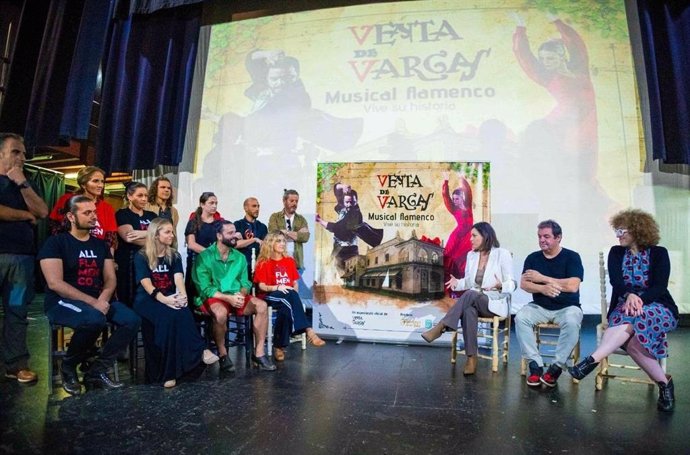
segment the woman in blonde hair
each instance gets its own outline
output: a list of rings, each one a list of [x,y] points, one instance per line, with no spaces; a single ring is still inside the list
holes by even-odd
[[[258,287],[259,297],[264,300],[278,312],[274,330],[274,357],[276,361],[283,361],[285,356],[285,350],[289,345],[291,336],[305,332],[310,345],[320,347],[326,344],[315,332],[305,314],[302,302],[297,292],[297,288],[299,277],[295,260],[286,253],[286,238],[282,232],[277,231],[268,234],[262,244],[253,278]]]
[[[86,166],[79,171],[77,175],[77,182],[80,188],[73,193],[65,193],[55,204],[49,216],[49,222],[51,233],[55,234],[61,232],[65,232],[65,217],[67,212],[66,207],[69,200],[73,196],[82,194],[88,197],[96,203],[97,225],[90,231],[91,235],[105,241],[113,255],[117,245],[117,224],[113,207],[104,200],[105,172],[100,168],[93,166]]]
[[[640,367],[659,387],[658,409],[665,412],[673,410],[675,403],[673,380],[663,370],[658,360],[669,356],[666,334],[677,327],[679,314],[678,309],[668,289],[670,270],[670,261],[667,249],[658,245],[660,238],[658,225],[650,214],[636,209],[627,209],[613,216],[610,223],[619,242],[617,246],[612,247],[608,256],[608,269],[612,293],[608,314],[608,326],[597,349],[590,355],[568,370],[575,379],[582,379],[596,368],[600,361],[619,348],[623,348]]]
[[[172,223],[169,219],[157,218],[152,220],[146,233],[145,245],[135,257],[134,264],[138,287],[134,303],[134,309],[143,319],[142,330],[146,361],[146,377],[148,382],[161,383],[167,388],[175,386],[176,380],[202,363],[211,364],[218,360],[217,356],[205,348],[205,343],[197,329],[191,312],[187,310],[187,296],[185,290],[181,257],[171,246],[175,236]]]

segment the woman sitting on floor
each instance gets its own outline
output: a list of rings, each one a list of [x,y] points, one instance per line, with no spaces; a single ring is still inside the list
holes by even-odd
[[[501,248],[495,232],[491,225],[485,222],[478,222],[472,226],[470,239],[472,250],[467,256],[464,279],[457,279],[452,275],[446,285],[453,291],[465,291],[436,326],[421,335],[429,344],[439,337],[446,329],[457,330],[459,320],[461,320],[463,338],[467,360],[463,373],[470,376],[476,372],[478,317],[492,317],[496,315],[509,318],[506,293],[512,293],[516,287],[513,272],[512,256],[508,250]]]
[[[325,346],[325,342],[313,331],[310,321],[306,317],[302,302],[297,292],[299,276],[294,259],[286,254],[286,237],[280,232],[272,232],[267,235],[262,244],[253,278],[263,299],[278,312],[274,330],[274,357],[276,361],[283,361],[285,356],[285,349],[290,345],[290,336],[306,332],[308,342],[315,347]]]
[[[660,239],[658,225],[651,215],[640,210],[628,209],[613,216],[610,222],[621,245],[612,247],[608,256],[608,268],[612,293],[608,313],[608,327],[604,332],[599,347],[589,356],[568,371],[575,379],[582,379],[596,368],[600,361],[621,347],[659,387],[658,409],[662,411],[673,411],[675,400],[672,378],[665,374],[658,360],[668,356],[666,334],[677,327],[679,313],[676,305],[668,290],[670,271],[670,262],[667,250],[657,245]]]
[[[151,222],[146,234],[146,244],[134,258],[136,280],[139,284],[134,303],[134,310],[143,318],[142,331],[144,341],[147,382],[162,383],[167,388],[176,386],[176,380],[197,367],[202,361],[206,364],[212,364],[218,360],[217,356],[205,348],[205,342],[197,329],[191,312],[187,310],[187,296],[185,290],[181,257],[171,246],[174,240],[173,224],[169,219],[157,218]]]

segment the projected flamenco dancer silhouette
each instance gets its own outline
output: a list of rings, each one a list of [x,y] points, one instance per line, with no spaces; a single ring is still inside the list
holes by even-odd
[[[589,70],[589,59],[586,46],[580,35],[571,27],[559,19],[552,16],[548,17],[561,35],[560,39],[552,39],[541,44],[538,50],[538,57],[531,52],[524,21],[519,15],[513,14],[517,26],[513,36],[513,50],[518,63],[529,78],[546,89],[556,102],[555,106],[544,118],[531,123],[525,133],[526,147],[532,151],[536,149],[548,152],[560,151],[565,153],[564,159],[575,166],[569,170],[578,169],[587,180],[596,179],[596,172],[598,148],[597,127],[597,115],[594,90]]]
[[[362,135],[363,118],[339,118],[312,107],[311,99],[300,77],[300,65],[298,59],[286,55],[281,50],[254,50],[247,55],[245,65],[253,83],[243,93],[254,102],[251,111],[243,117],[235,113],[227,113],[219,119],[219,134],[222,144],[243,144],[247,147],[277,150],[293,150],[299,138],[323,148],[334,151],[343,151],[354,146]]]
[[[456,220],[457,225],[448,238],[444,251],[444,282],[450,281],[450,274],[457,278],[464,277],[467,253],[471,250],[471,231],[474,223],[472,209],[472,192],[469,184],[462,173],[457,173],[459,180],[459,186],[453,191],[452,196],[449,190],[449,172],[443,172],[442,194],[445,207]]]

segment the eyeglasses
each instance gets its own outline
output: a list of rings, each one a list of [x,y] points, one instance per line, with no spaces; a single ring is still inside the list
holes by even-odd
[[[626,229],[617,228],[619,229],[614,229],[615,236],[618,238],[619,238],[625,235],[629,231]]]

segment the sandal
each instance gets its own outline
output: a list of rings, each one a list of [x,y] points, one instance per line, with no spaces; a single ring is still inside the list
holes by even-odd
[[[273,358],[274,356],[275,361],[281,362],[284,361],[285,357],[285,352],[283,348],[278,347],[274,347]]]
[[[317,347],[322,347],[327,343],[322,339],[314,332],[313,331],[311,335],[307,337],[307,340],[312,346]]]

